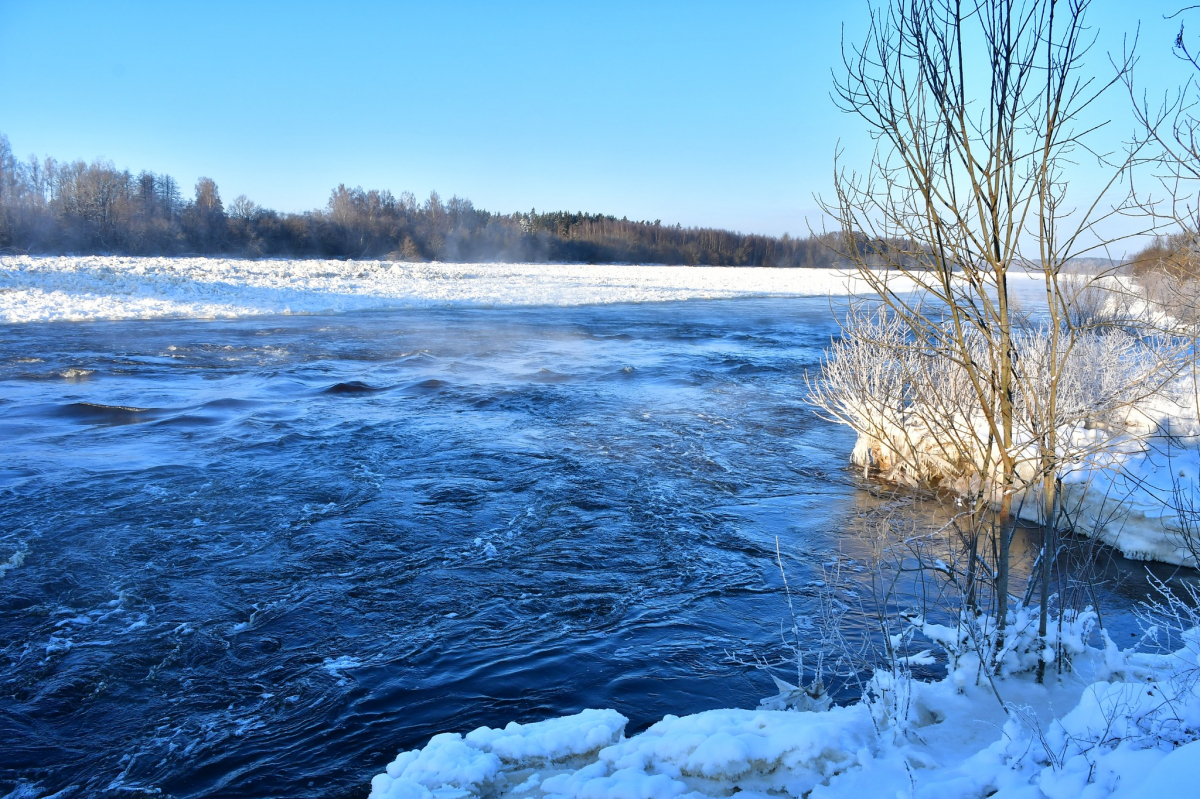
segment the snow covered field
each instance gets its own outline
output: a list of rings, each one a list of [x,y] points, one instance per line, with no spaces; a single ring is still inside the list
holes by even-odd
[[[957,660],[944,680],[930,683],[878,671],[861,703],[820,712],[773,710],[715,710],[681,718],[668,716],[638,735],[624,736],[625,718],[614,711],[588,710],[573,716],[528,724],[437,735],[422,749],[401,753],[372,783],[371,799],[447,799],[472,796],[631,799],[782,796],[839,799],[923,797],[927,799],[1139,799],[1194,796],[1200,779],[1200,696],[1196,689],[1200,630],[1192,629],[1183,648],[1168,654],[1122,652],[1105,636],[1102,649],[1085,645],[1093,619],[1080,617],[1063,632],[1075,669],[1038,686],[1029,672],[1030,652],[1007,651],[1008,664],[992,683],[981,676],[978,660],[968,655]],[[1035,643],[1035,636],[1016,636],[1026,645]]]
[[[457,264],[374,261],[254,260],[212,258],[56,257],[0,257],[0,321],[11,323],[68,320],[235,317],[264,314],[308,314],[411,307],[477,306],[552,306],[782,296],[843,296],[863,289],[861,283],[839,270],[617,265],[539,264]],[[1022,289],[1034,303],[1041,290],[1032,280]]]

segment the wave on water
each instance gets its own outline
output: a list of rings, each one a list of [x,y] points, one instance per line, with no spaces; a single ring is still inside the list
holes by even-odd
[[[116,425],[133,424],[150,421],[160,415],[157,409],[84,402],[73,402],[59,407],[56,416],[87,424]]]
[[[386,389],[372,386],[364,382],[356,380],[340,382],[326,388],[323,393],[337,395],[354,395],[375,393]]]

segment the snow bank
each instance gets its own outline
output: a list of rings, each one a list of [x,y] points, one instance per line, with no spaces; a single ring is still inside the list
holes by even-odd
[[[715,710],[681,718],[668,716],[637,736],[623,737],[624,719],[612,711],[592,711],[539,723],[436,736],[422,749],[402,753],[372,783],[370,799],[454,799],[461,797],[572,797],[576,799],[695,799],[736,795],[748,799],[784,796],[838,799],[877,797],[1040,799],[1120,799],[1194,795],[1200,778],[1200,697],[1196,676],[1200,671],[1200,630],[1190,631],[1185,647],[1171,654],[1122,653],[1104,636],[1102,649],[1076,643],[1071,672],[1038,685],[1027,671],[997,678],[995,690],[968,658],[952,663],[949,676],[939,682],[922,682],[887,672],[878,672],[860,704],[825,711]]]
[[[1104,452],[1093,456],[1066,471],[1063,476],[1064,507],[1073,515],[1077,529],[1121,551],[1128,558],[1200,568],[1196,556],[1200,550],[1196,500],[1200,482],[1200,426],[1195,408],[1186,400],[1174,404],[1165,396],[1141,405],[1138,411],[1139,420],[1124,431],[1077,431],[1076,436],[1089,435],[1107,440]],[[1180,391],[1174,394],[1183,398],[1187,393]]]
[[[465,736],[450,733],[434,736],[424,749],[402,753],[381,773],[372,779],[371,799],[427,799],[432,796],[449,797],[490,795],[498,789],[522,782],[513,779],[520,771],[536,767],[561,770],[573,761],[595,755],[600,749],[619,741],[628,719],[612,710],[585,710],[577,715],[524,725],[511,723],[501,730],[482,727]]]
[[[1061,504],[1077,533],[1096,538],[1129,558],[1199,568],[1196,556],[1200,549],[1200,500],[1195,497],[1200,484],[1200,426],[1183,387],[1138,405],[1123,429],[1081,426],[1061,432],[1063,453],[1083,453],[1061,472]],[[977,486],[977,472],[970,469],[972,458],[951,452],[951,445],[917,426],[902,427],[884,422],[878,434],[859,433],[850,460],[857,467],[875,469],[884,480],[912,485],[909,464],[917,462],[945,488],[965,494]],[[1035,489],[1015,492],[1013,507],[1028,522],[1039,523],[1040,492]],[[1021,462],[1016,470],[1023,480],[1034,480],[1033,463]]]

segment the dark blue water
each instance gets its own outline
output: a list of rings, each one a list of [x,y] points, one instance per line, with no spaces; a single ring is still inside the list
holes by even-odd
[[[827,299],[787,299],[557,309],[425,310],[321,317],[0,326],[0,796],[98,796],[160,791],[168,796],[359,796],[397,750],[420,745],[434,733],[612,706],[641,728],[665,714],[753,704],[773,691],[769,676],[730,661],[727,652],[775,652],[784,605],[773,560],[776,535],[791,554],[801,591],[863,496],[844,467],[853,436],[802,408],[803,379],[836,329]]]

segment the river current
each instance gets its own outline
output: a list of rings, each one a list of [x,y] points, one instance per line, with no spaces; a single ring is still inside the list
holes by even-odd
[[[786,611],[774,558],[776,535],[792,555],[797,585],[837,546],[836,533],[859,494],[844,466],[853,436],[803,408],[804,378],[837,328],[824,298],[695,302],[566,308],[419,310],[323,316],[8,325],[0,332],[0,795],[364,796],[368,782],[400,749],[422,745],[431,734],[612,706],[640,729],[666,714],[753,704],[774,691],[768,675],[730,660],[729,652],[778,653],[779,623]]]

